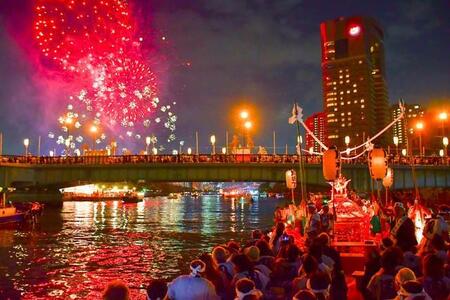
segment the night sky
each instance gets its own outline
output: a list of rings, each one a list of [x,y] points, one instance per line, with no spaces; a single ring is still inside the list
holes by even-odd
[[[225,129],[233,130],[232,111],[239,104],[247,103],[255,107],[257,123],[255,145],[271,145],[272,129],[278,133],[278,147],[283,148],[285,143],[295,144],[295,129],[286,123],[293,101],[299,102],[307,115],[322,110],[319,25],[321,21],[342,16],[362,15],[374,17],[385,31],[385,49],[389,98],[393,104],[401,97],[408,103],[450,102],[450,44],[449,40],[450,10],[448,1],[372,1],[230,0],[142,0],[132,1],[134,13],[151,50],[148,58],[160,79],[161,99],[177,101],[178,124],[177,137],[185,141],[186,146],[194,147],[194,132],[198,129],[200,133],[200,144],[206,147],[210,133],[216,133],[218,146],[224,144]],[[4,0],[0,5],[0,128],[4,136],[4,153],[23,153],[22,138],[31,137],[33,152],[38,134],[42,136],[44,149],[54,148],[52,142],[45,138],[56,122],[58,104],[66,97],[64,80],[48,72],[43,75],[42,67],[33,56],[34,46],[31,36],[32,16],[32,0]]]

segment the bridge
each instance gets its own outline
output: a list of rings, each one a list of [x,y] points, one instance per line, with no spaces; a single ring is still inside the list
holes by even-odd
[[[61,157],[24,157],[16,156],[2,157],[0,164],[0,183],[3,187],[18,186],[58,188],[96,182],[200,182],[285,182],[285,170],[299,168],[297,155],[156,155],[129,156]],[[450,187],[450,168],[441,162],[435,166],[431,161],[420,161],[424,164],[414,165],[416,182],[418,187]],[[352,179],[351,184],[352,188],[362,191],[367,191],[371,189],[372,181],[369,174],[367,163],[363,160],[353,164],[343,164],[342,173],[348,178]],[[393,161],[390,165],[394,172],[394,189],[406,189],[414,187],[412,167],[401,160]],[[322,167],[320,157],[314,156],[305,156],[305,182],[310,185],[327,185],[322,176]]]

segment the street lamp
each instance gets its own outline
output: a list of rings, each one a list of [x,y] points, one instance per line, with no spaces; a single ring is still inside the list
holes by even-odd
[[[190,155],[192,154],[192,149],[189,147],[187,150],[187,154]]]
[[[146,148],[145,153],[148,154],[149,154],[149,147],[151,143],[151,137],[149,136],[147,136],[145,140],[146,146]]]
[[[396,136],[393,137],[393,142],[396,148],[396,154],[398,157],[398,148],[399,138]]]
[[[112,153],[115,157],[116,154],[117,147],[117,143],[116,141],[112,141],[111,143],[111,147]]]
[[[98,131],[98,127],[94,125],[91,125],[90,130],[90,132],[92,133],[93,139],[93,143],[92,148],[94,151],[95,146],[96,134]]]
[[[25,156],[28,157],[28,149],[30,142],[31,141],[27,138],[26,137],[23,141],[23,142],[25,149]]]
[[[153,147],[152,151],[153,155],[157,155],[158,153],[158,151],[156,147]]]
[[[241,119],[246,120],[249,116],[249,115],[248,111],[244,110],[240,112],[240,115]]]
[[[443,137],[442,141],[444,148],[445,156],[447,156],[447,147],[449,143],[449,141],[448,137]]]
[[[222,147],[222,154],[226,155],[225,154],[227,153],[227,148],[226,147]]]
[[[215,135],[211,135],[210,137],[210,141],[212,146],[212,155],[215,155],[215,147],[216,139]]]
[[[419,134],[419,152],[420,156],[422,156],[424,155],[422,147],[422,131],[424,127],[424,123],[421,121],[420,121],[416,123],[416,129],[418,130]]]

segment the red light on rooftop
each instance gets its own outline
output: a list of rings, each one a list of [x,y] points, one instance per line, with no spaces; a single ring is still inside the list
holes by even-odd
[[[361,27],[358,25],[353,25],[349,28],[348,32],[350,36],[354,36],[354,37],[359,35],[361,32]]]

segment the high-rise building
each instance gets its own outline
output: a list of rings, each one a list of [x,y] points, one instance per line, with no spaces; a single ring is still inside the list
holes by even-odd
[[[412,134],[414,131],[415,122],[424,117],[425,111],[423,107],[419,104],[405,104],[405,117],[399,121],[394,124],[392,128],[392,132],[393,136],[398,138],[398,146],[406,146],[408,139],[408,134]],[[391,107],[391,111],[392,121],[400,115],[401,111],[398,105],[394,105]]]
[[[357,16],[326,21],[320,24],[321,34],[323,86],[323,104],[327,119],[328,140],[330,144],[335,145],[342,149],[346,148],[344,140],[345,136],[349,136],[352,145],[359,143],[374,135],[388,124],[390,117],[390,113],[385,76],[383,31],[373,18]],[[388,144],[392,139],[388,132],[375,142],[383,145]]]
[[[325,144],[328,144],[327,134],[327,130],[326,115],[323,111],[312,115],[306,119],[305,124],[315,135],[319,140]],[[320,152],[320,146],[308,133],[306,136],[306,148],[309,149],[313,146],[314,152]]]

